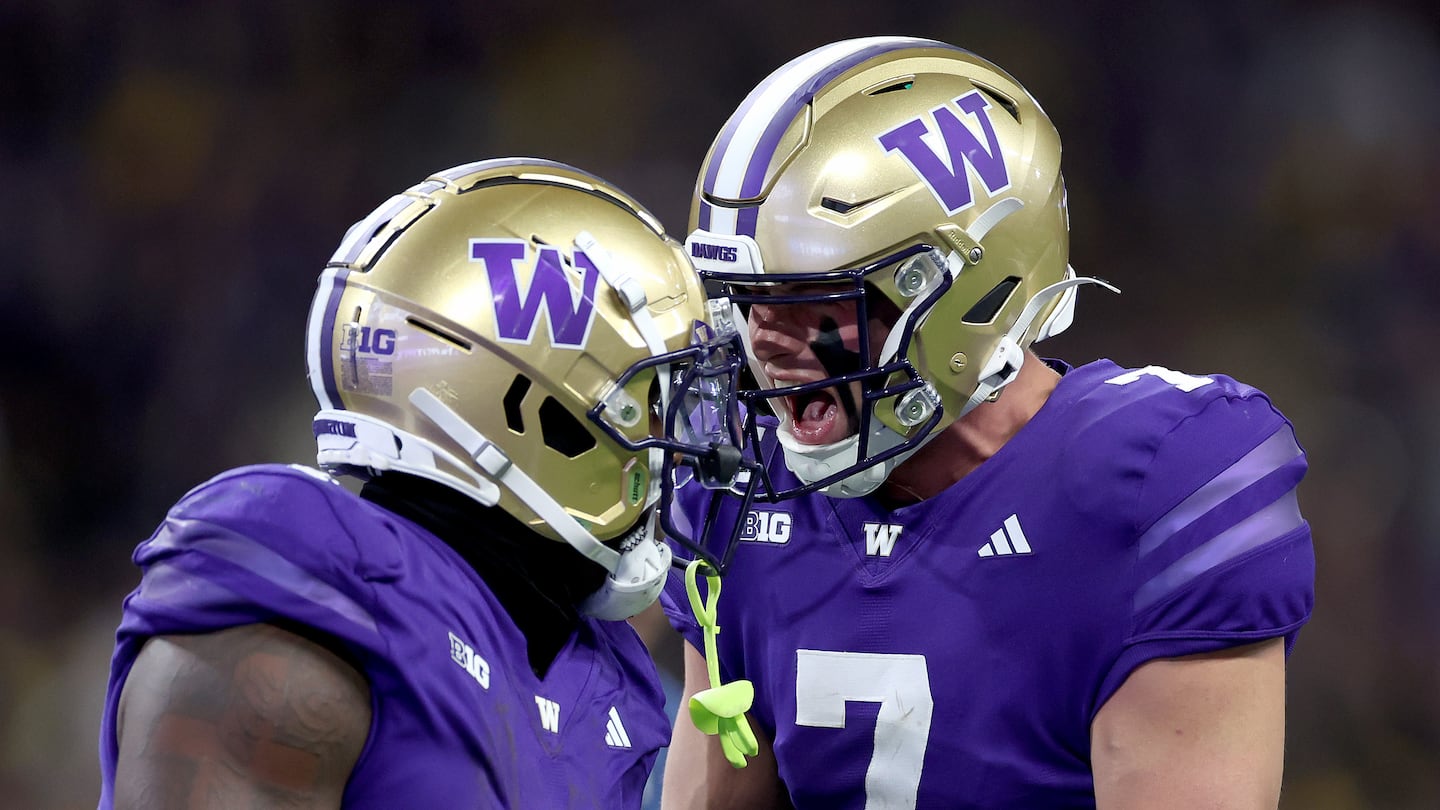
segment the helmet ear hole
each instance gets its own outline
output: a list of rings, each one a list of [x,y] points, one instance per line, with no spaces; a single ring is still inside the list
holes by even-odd
[[[531,382],[526,376],[517,374],[503,399],[503,407],[508,428],[515,433],[524,434],[525,428],[521,408],[522,403],[531,386]]]
[[[574,458],[597,446],[596,438],[560,402],[552,397],[546,397],[539,410],[541,431],[544,444],[569,458]]]
[[[967,311],[961,320],[966,324],[981,325],[990,323],[1009,300],[1015,289],[1019,286],[1021,279],[1011,275],[999,282]]]

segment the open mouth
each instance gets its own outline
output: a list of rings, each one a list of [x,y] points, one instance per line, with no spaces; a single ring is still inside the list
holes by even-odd
[[[792,419],[792,432],[796,440],[803,444],[820,445],[833,443],[846,437],[850,429],[849,421],[834,389],[821,389],[785,397]]]

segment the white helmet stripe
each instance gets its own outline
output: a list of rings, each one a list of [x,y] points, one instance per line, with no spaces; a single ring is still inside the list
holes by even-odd
[[[767,168],[785,130],[818,89],[843,72],[877,55],[904,48],[927,47],[957,48],[933,40],[905,37],[871,37],[834,43],[792,60],[773,73],[751,93],[727,123],[717,140],[703,186],[706,194],[723,199],[750,199],[759,195]],[[754,217],[740,217],[735,209],[708,206],[710,221],[706,223],[703,209],[700,228],[716,233],[754,235]]]
[[[320,274],[317,292],[313,300],[307,328],[307,374],[314,394],[322,410],[343,408],[334,375],[332,343],[340,298],[344,291],[349,270],[341,267],[328,267]]]
[[[731,235],[737,234],[738,210],[734,208],[707,205],[702,208],[702,215],[699,221],[699,229],[713,233]],[[704,215],[708,213],[708,218]]]
[[[374,237],[397,215],[406,208],[416,202],[416,198],[403,193],[393,196],[379,206],[364,219],[351,226],[337,249],[330,259],[330,264],[339,264],[354,265]]]

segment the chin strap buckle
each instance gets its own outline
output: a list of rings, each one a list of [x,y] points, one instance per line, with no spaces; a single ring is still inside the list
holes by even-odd
[[[724,684],[720,683],[716,638],[719,629],[716,618],[716,608],[722,581],[704,561],[696,558],[686,566],[686,590],[692,611],[703,631],[707,672],[711,688],[698,692],[690,698],[688,707],[692,722],[705,734],[718,736],[725,758],[737,769],[746,767],[746,758],[758,755],[758,743],[745,714],[751,707],[754,697],[753,684],[747,680],[739,680]],[[697,579],[701,567],[706,568],[707,596],[702,606]]]

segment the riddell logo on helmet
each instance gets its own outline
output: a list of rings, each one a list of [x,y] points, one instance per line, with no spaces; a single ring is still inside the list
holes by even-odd
[[[522,290],[516,266],[526,259],[529,242],[516,239],[477,239],[470,239],[470,261],[482,263],[489,278],[498,339],[504,342],[529,344],[533,342],[542,310],[545,310],[551,345],[557,348],[582,348],[586,345],[595,316],[595,295],[599,272],[584,251],[576,250],[574,254],[575,269],[583,274],[580,291],[573,288],[571,280],[573,273],[565,268],[557,248],[543,245],[536,255],[528,286]]]
[[[969,176],[972,170],[992,196],[1010,186],[1004,155],[989,115],[990,103],[977,89],[932,110],[928,116],[921,116],[879,136],[876,140],[888,151],[897,151],[927,186],[949,216],[974,205]],[[947,154],[943,159],[932,148],[931,128],[926,118],[933,120]],[[979,134],[966,120],[966,116],[978,124]]]
[[[690,246],[691,255],[697,258],[713,260],[731,263],[738,261],[738,252],[735,246],[720,245],[697,242],[692,242]]]

